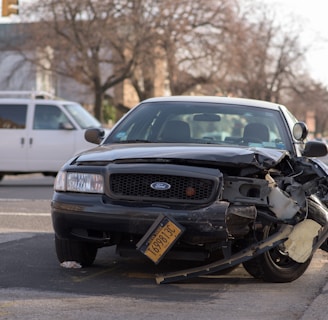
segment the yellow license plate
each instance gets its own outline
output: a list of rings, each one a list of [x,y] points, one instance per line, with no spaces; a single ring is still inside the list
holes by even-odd
[[[160,216],[155,222],[143,238],[139,242],[137,245],[138,249],[149,258],[156,264],[161,260],[181,235],[185,229],[174,221],[172,219],[165,216]]]

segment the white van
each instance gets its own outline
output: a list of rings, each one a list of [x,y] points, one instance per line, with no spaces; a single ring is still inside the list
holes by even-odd
[[[97,120],[78,103],[70,101],[51,99],[42,92],[12,92],[0,91],[0,180],[6,175],[29,173],[41,173],[55,176],[60,167],[70,158],[81,151],[94,147],[95,145],[87,142],[84,137],[85,128],[96,127],[101,127],[101,123]],[[29,98],[23,98],[24,95],[29,95]],[[19,98],[11,96],[20,96]]]

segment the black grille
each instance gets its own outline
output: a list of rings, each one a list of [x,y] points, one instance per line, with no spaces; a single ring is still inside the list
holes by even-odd
[[[209,201],[212,195],[214,186],[214,181],[206,179],[202,179],[190,177],[165,175],[147,174],[112,174],[110,177],[110,186],[111,192],[115,197],[125,199],[129,198],[133,199],[138,198],[142,200],[149,199],[156,200],[154,199],[173,201],[181,201],[201,203]],[[172,186],[167,190],[154,190],[150,185],[155,182],[164,182]]]

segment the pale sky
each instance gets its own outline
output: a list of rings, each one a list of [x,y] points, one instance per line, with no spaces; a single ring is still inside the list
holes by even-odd
[[[328,7],[328,0],[261,0],[264,2],[275,4],[275,10],[278,16],[281,12],[281,18],[285,17],[289,18],[293,15],[298,24],[302,26],[300,37],[302,46],[310,45],[310,51],[307,55],[307,67],[311,75],[314,79],[322,82],[328,86],[328,15],[327,11]]]
[[[307,56],[307,68],[314,79],[322,82],[328,86],[328,9],[328,0],[261,0],[261,2],[274,5],[274,11],[277,13],[276,18],[289,19],[293,16],[295,21],[303,27],[300,36],[302,40],[301,44],[304,46],[310,45],[311,49]],[[9,18],[0,18],[0,22],[8,22]],[[20,3],[23,4],[32,0],[21,0]]]

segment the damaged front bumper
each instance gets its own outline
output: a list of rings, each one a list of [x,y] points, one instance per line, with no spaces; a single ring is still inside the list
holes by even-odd
[[[243,250],[226,258],[214,262],[209,264],[194,268],[187,269],[169,273],[156,275],[156,284],[162,284],[180,281],[220,271],[230,267],[232,267],[244,262],[252,259],[280,245],[290,242],[297,245],[299,247],[296,251],[300,250],[304,253],[302,250],[302,235],[293,225],[282,225],[280,229],[265,240],[252,244]],[[302,259],[306,256],[308,258],[313,255],[316,250],[324,243],[328,235],[328,224],[327,224],[319,230],[319,234],[315,236],[315,240],[312,246],[311,250],[307,251],[306,255],[302,255]]]

